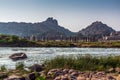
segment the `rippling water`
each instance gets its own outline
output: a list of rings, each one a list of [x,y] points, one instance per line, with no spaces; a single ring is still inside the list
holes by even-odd
[[[67,56],[71,55],[84,54],[88,54],[100,56],[106,56],[111,54],[114,55],[120,55],[120,48],[31,48],[33,47],[29,48],[20,48],[16,47],[16,48],[5,47],[1,47],[0,50],[0,66],[3,65],[7,66],[6,67],[11,69],[15,67],[15,64],[19,61],[15,62],[10,59],[9,58],[10,55],[14,53],[23,52],[27,54],[28,58],[26,60],[22,60],[26,66],[29,66],[35,63],[42,63],[44,60],[53,58],[59,55],[67,55]]]

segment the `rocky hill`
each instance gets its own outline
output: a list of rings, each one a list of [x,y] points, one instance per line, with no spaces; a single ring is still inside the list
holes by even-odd
[[[14,22],[2,23],[1,21],[0,26],[0,33],[3,34],[15,35],[23,37],[24,36],[30,36],[34,35],[38,37],[43,37],[51,35],[52,36],[59,36],[63,35],[66,36],[70,36],[74,34],[73,32],[69,31],[69,30],[62,27],[58,25],[58,21],[57,20],[52,18],[48,18],[48,19],[42,22],[36,23],[30,23],[20,22],[22,23]]]
[[[102,23],[103,22],[97,21],[93,23],[84,29],[83,29],[77,33],[80,34],[84,36],[97,36],[102,37],[100,36],[110,35],[111,32],[115,32],[116,31],[107,25]]]

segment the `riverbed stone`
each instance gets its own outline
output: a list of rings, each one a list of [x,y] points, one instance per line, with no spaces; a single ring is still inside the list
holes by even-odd
[[[14,61],[21,60],[28,58],[26,57],[28,56],[24,53],[15,53],[11,55],[8,57]]]

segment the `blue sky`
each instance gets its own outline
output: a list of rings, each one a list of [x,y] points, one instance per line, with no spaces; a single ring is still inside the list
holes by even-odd
[[[86,27],[92,23],[92,22],[97,21],[102,21],[102,22],[107,24],[112,27],[116,30],[120,30],[120,0],[0,0],[0,22],[10,22],[14,21],[19,22],[41,22],[45,20],[45,19],[49,17],[53,17],[59,21],[59,25],[63,26],[66,28],[70,29],[70,30],[75,32],[81,30],[81,29]]]

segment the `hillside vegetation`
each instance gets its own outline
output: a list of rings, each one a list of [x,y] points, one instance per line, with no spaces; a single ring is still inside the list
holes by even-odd
[[[98,47],[103,48],[118,47],[119,49],[120,45],[120,41],[115,41],[113,42],[114,41],[99,42],[78,42],[64,41],[55,41],[51,40],[45,41],[29,41],[18,37],[14,35],[10,36],[12,35],[5,35],[1,34],[0,37],[0,46],[3,47]]]
[[[34,46],[38,46],[35,42],[29,41],[26,40],[18,37],[14,35],[10,36],[11,35],[6,35],[0,34],[0,46],[3,47],[26,47],[30,46],[28,47],[32,46],[30,47]]]
[[[77,42],[63,41],[40,41],[36,42],[36,43],[43,47],[91,47],[96,48],[94,47],[103,48],[108,48],[115,47],[113,48],[117,47],[116,48],[118,47],[119,49],[120,45],[120,41],[112,41],[98,42]]]

